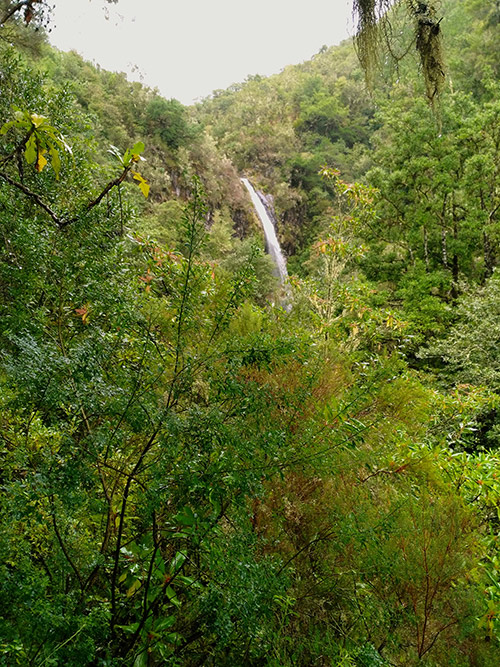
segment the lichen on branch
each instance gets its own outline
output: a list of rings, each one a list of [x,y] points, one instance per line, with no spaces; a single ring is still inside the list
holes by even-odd
[[[419,55],[428,98],[431,103],[442,89],[445,78],[445,69],[441,35],[441,19],[437,15],[438,0],[430,0],[426,2],[419,0],[405,0],[408,17],[413,22],[413,42]],[[359,59],[364,71],[368,86],[372,86],[379,63],[381,53],[392,52],[390,45],[391,39],[390,16],[389,9],[402,3],[395,0],[353,0],[353,9],[357,22],[355,41]]]

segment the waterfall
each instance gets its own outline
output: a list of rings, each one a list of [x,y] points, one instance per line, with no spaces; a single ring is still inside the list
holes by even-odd
[[[249,193],[255,210],[261,222],[264,231],[266,242],[266,249],[272,258],[276,268],[275,273],[279,278],[282,285],[284,284],[288,277],[286,262],[276,235],[274,224],[261,198],[247,178],[242,178],[241,181],[245,186]]]

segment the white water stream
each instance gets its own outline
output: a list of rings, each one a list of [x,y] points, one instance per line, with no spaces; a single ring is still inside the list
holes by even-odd
[[[277,238],[275,228],[273,222],[268,213],[260,197],[247,178],[242,178],[241,181],[247,189],[250,195],[254,207],[261,222],[265,236],[267,249],[273,260],[276,268],[276,274],[279,278],[282,285],[284,284],[288,277],[286,261]]]

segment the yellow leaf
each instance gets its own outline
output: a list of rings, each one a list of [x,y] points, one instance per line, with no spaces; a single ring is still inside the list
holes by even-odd
[[[145,197],[147,198],[149,194],[150,188],[150,186],[144,178],[138,173],[134,171],[132,171],[133,177],[138,183],[140,189],[144,196]]]
[[[44,156],[45,150],[39,150],[38,152],[37,161],[35,167],[38,172],[41,172],[46,165],[47,165],[47,161]]]
[[[150,185],[145,181],[138,184],[145,198],[147,198],[149,194],[150,189]]]
[[[37,128],[44,124],[47,119],[44,117],[34,113],[30,114],[30,118],[33,125]]]

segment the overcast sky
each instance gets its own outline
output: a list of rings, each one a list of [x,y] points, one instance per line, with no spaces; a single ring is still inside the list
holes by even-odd
[[[87,59],[98,63],[105,69],[128,72],[129,76],[159,90],[167,98],[175,97],[187,105],[210,94],[213,90],[227,87],[231,84],[244,81],[247,76],[257,74],[268,75],[278,72],[289,64],[296,64],[308,59],[323,46],[337,44],[352,33],[352,0],[251,0],[247,3],[235,0],[119,0],[118,4],[107,4],[102,0],[55,0],[50,41],[61,50],[75,49]]]

